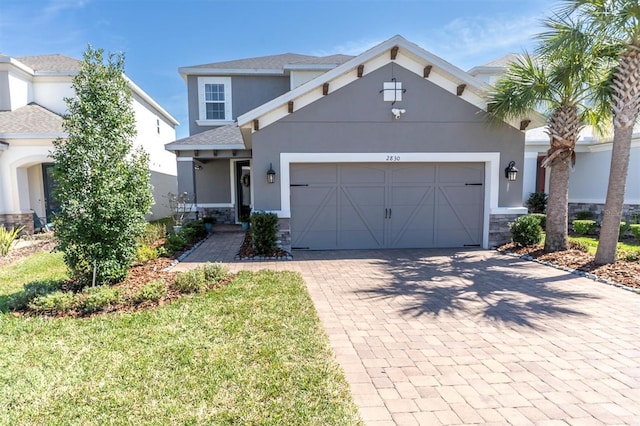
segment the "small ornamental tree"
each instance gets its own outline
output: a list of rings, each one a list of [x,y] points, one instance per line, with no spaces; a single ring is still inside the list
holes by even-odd
[[[131,93],[124,75],[124,56],[111,54],[106,59],[102,49],[94,50],[90,45],[86,50],[79,74],[74,77],[72,85],[76,98],[65,98],[69,112],[64,117],[63,126],[68,135],[66,140],[56,139],[52,156],[55,163],[53,171],[58,185],[55,194],[61,205],[61,209],[54,219],[56,234],[67,265],[75,276],[85,285],[89,283],[111,284],[123,280],[135,256],[136,238],[143,234],[146,214],[150,211],[152,196],[148,166],[148,155],[141,149],[133,149],[132,140],[136,133]]]

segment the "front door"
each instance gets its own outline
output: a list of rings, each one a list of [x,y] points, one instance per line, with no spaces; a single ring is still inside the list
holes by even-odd
[[[251,177],[250,160],[236,161],[236,193],[237,217],[238,221],[242,221],[246,218],[248,218],[251,212]]]
[[[57,186],[57,184],[53,177],[53,164],[50,163],[42,164],[43,185],[44,191],[45,212],[46,218],[43,218],[47,224],[51,222],[54,214],[60,210],[60,204],[58,200],[56,200],[53,194]]]

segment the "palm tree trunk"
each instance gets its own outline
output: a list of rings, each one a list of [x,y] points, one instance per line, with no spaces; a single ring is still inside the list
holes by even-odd
[[[630,47],[622,53],[612,82],[613,90],[613,97],[614,133],[611,162],[607,194],[598,247],[596,253],[595,260],[597,264],[615,263],[616,259],[617,243],[619,236],[619,228],[624,202],[624,196],[629,163],[631,142],[634,125],[640,113],[640,46],[637,41],[634,46]]]
[[[603,218],[601,224],[599,242],[594,261],[598,264],[603,264],[614,263],[616,259],[617,244],[619,236],[619,226],[621,221],[629,162],[631,140],[633,132],[633,126],[621,128],[615,127],[608,186]]]
[[[569,174],[570,170],[569,165],[570,155],[566,158],[559,158],[550,165],[550,172],[548,202],[546,224],[546,236],[544,250],[548,252],[562,251],[568,249],[568,192]]]

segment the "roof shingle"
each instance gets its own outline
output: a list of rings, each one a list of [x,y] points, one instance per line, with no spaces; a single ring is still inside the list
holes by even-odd
[[[168,147],[175,146],[189,146],[193,145],[210,146],[215,146],[220,148],[218,149],[225,149],[226,146],[230,146],[245,145],[239,128],[236,124],[229,124],[229,125],[218,127],[198,134],[174,141],[167,145]]]
[[[19,57],[15,58],[20,62],[36,71],[46,71],[63,72],[65,71],[76,72],[80,70],[81,62],[80,60],[63,55],[57,54],[52,54],[50,55],[43,55]]]
[[[26,133],[30,134],[39,133],[63,133],[64,131],[62,126],[63,120],[61,116],[37,104],[33,103],[17,109],[13,111],[0,111],[0,134],[5,133],[13,133],[17,134]]]

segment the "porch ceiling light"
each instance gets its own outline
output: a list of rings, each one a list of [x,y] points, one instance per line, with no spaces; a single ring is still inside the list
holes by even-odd
[[[273,184],[275,182],[276,172],[273,170],[272,163],[270,163],[270,167],[268,171],[267,172],[267,181],[269,184]]]
[[[519,170],[515,167],[515,163],[514,161],[510,161],[508,165],[505,169],[505,176],[508,181],[516,181]]]

